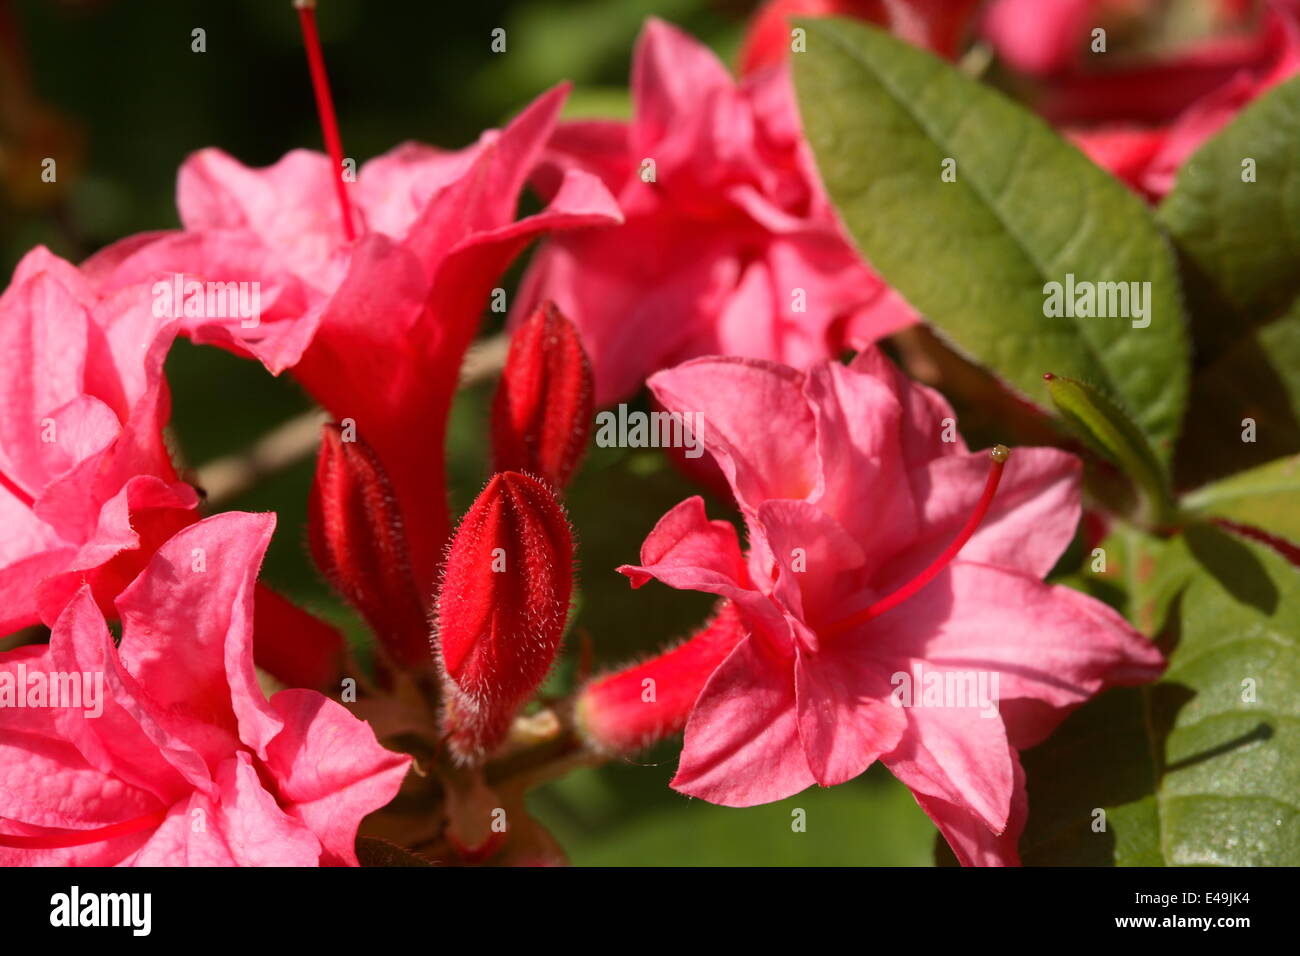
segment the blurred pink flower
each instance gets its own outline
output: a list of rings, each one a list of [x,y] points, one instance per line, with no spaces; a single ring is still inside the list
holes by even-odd
[[[762,360],[699,359],[652,377],[650,387],[668,410],[703,414],[702,438],[731,484],[749,533],[745,555],[729,522],[707,520],[701,498],[688,499],[664,516],[643,545],[640,565],[622,568],[637,586],[654,577],[671,587],[716,593],[731,602],[747,634],[708,675],[690,713],[675,789],[719,804],[745,806],[782,799],[815,783],[828,786],[850,780],[879,758],[911,790],[965,864],[1014,863],[1027,803],[1017,752],[1042,740],[1069,711],[1109,684],[1141,683],[1157,676],[1164,665],[1157,649],[1107,606],[1077,591],[1041,583],[1073,536],[1080,518],[1080,462],[1055,448],[1021,448],[1012,454],[998,485],[988,453],[972,453],[950,428],[956,416],[938,393],[908,381],[874,349],[845,366],[824,363],[802,372]],[[921,672],[949,680],[984,674],[991,700],[921,705]],[[589,725],[601,726],[600,707],[619,703],[584,695],[580,711]],[[918,682],[915,702],[893,698],[902,673]]]
[[[983,37],[1014,74],[1025,98],[1097,163],[1150,200],[1157,201],[1172,188],[1179,166],[1255,97],[1300,71],[1300,2],[1296,0],[1200,0],[1198,5],[1210,36],[1179,49],[1146,58],[1108,46],[1106,52],[1090,52],[1094,28],[1107,29],[1109,43],[1167,13],[1170,5],[1159,0],[996,0],[984,6],[960,0],[768,0],[751,19],[741,59],[745,73],[787,59],[790,46],[789,16],[849,16],[881,26],[907,41],[953,60],[960,55],[965,37]]]
[[[995,0],[984,19],[981,31],[1011,67],[1039,78],[1041,88],[1032,94],[1036,108],[1096,162],[1154,202],[1169,192],[1184,161],[1256,97],[1300,70],[1300,4],[1293,0],[1273,0],[1261,6],[1236,0],[1205,0],[1202,4],[1214,32],[1210,37],[1158,58],[1139,59],[1114,51],[1091,53],[1092,31],[1160,12],[1161,5],[1151,0]]]
[[[594,367],[597,405],[627,397],[653,371],[705,353],[774,358],[800,367],[835,354],[847,342],[870,342],[914,321],[916,315],[871,272],[846,238],[820,184],[810,151],[802,136],[788,76],[783,70],[766,71],[737,83],[707,47],[667,23],[649,20],[635,50],[631,82],[635,114],[632,122],[582,121],[562,124],[553,136],[535,182],[546,196],[577,170],[594,173],[617,198],[627,222],[614,229],[585,229],[553,237],[536,253],[511,314],[517,321],[549,298],[575,323]]]
[[[768,0],[756,12],[748,29],[740,56],[740,70],[745,74],[785,60],[790,53],[793,40],[791,19],[799,17],[843,16],[865,20],[887,29],[909,42],[950,59],[960,54],[963,37],[972,27],[972,15],[981,0]]]
[[[86,588],[80,589],[56,622],[50,642],[0,654],[0,685],[28,693],[37,674],[52,688],[51,674],[78,677],[83,696],[96,681],[103,692],[94,708],[89,698],[44,700],[44,706],[0,707],[0,865],[356,865],[354,841],[361,818],[392,800],[411,761],[379,746],[369,725],[351,716],[343,706],[311,690],[285,690],[267,700],[257,683],[252,654],[253,582],[274,526],[274,516],[231,512],[190,525],[161,547],[142,574],[116,600],[124,625],[119,649]]]

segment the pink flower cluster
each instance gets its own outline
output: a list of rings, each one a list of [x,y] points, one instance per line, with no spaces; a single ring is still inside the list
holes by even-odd
[[[853,779],[878,759],[906,784],[966,865],[1014,864],[1028,808],[1019,755],[1103,687],[1153,680],[1164,665],[1154,647],[1101,602],[1044,580],[1080,525],[1080,462],[1054,448],[972,451],[950,430],[957,417],[941,394],[910,381],[872,344],[919,319],[854,250],[820,184],[783,61],[791,12],[862,16],[950,58],[976,33],[1045,91],[1040,107],[1100,163],[1153,198],[1166,192],[1187,153],[1257,93],[1297,69],[1297,5],[1277,0],[1252,32],[1152,65],[1094,73],[1083,53],[1094,18],[1133,15],[1142,2],[1050,2],[1028,18],[1017,0],[998,0],[979,22],[969,2],[776,0],[755,19],[738,82],[708,50],[672,26],[652,20],[635,48],[630,122],[559,121],[565,90],[546,92],[507,125],[457,153],[407,143],[366,164],[350,183],[324,154],[296,150],[264,170],[207,149],[185,161],[177,184],[181,229],[124,238],[77,267],[39,248],[22,260],[0,302],[0,514],[0,633],[43,624],[50,638],[0,653],[0,695],[29,674],[103,675],[103,708],[0,706],[0,864],[355,865],[357,828],[406,784],[411,762],[339,701],[340,635],[256,583],[275,517],[233,512],[201,517],[200,495],[178,473],[162,434],[170,413],[163,363],[175,336],[222,347],[293,376],[330,415],[309,504],[313,558],[368,624],[379,650],[376,693],[425,693],[436,702],[449,799],[484,786],[474,775],[503,744],[558,653],[574,585],[574,545],[561,499],[585,449],[594,410],[649,387],[664,410],[702,415],[701,441],[725,478],[748,539],[691,497],[663,516],[624,575],[719,596],[717,616],[694,637],[666,654],[587,682],[574,702],[584,747],[610,754],[685,732],[675,789],[726,806],[749,806]],[[507,265],[540,236],[511,315],[513,342],[491,418],[493,476],[454,532],[446,497],[445,429],[461,362]],[[259,283],[258,316],[159,313],[155,289],[179,275],[186,281]],[[899,693],[928,673],[948,688],[977,676],[978,697],[932,704]],[[542,212],[516,220],[517,200],[529,181],[545,199]],[[265,695],[258,670],[291,688]]]

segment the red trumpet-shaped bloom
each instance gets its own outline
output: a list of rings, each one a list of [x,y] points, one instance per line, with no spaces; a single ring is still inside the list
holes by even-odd
[[[372,449],[358,436],[350,436],[336,424],[325,425],[316,474],[309,502],[309,541],[314,560],[333,586],[360,612],[394,661],[405,668],[428,662],[427,622],[422,597],[412,573],[398,505],[386,473]]]
[[[568,612],[573,583],[573,541],[565,513],[550,488],[541,480],[512,471],[495,475],[465,515],[451,543],[437,607],[437,647],[448,684],[446,724],[451,752],[468,763],[477,759],[503,741],[514,715],[545,677],[558,650]]]
[[[513,333],[509,354],[492,410],[493,462],[496,471],[512,470],[540,475],[558,489],[565,486],[576,470],[585,449],[594,410],[593,382],[590,364],[572,323],[549,301],[532,313]]]

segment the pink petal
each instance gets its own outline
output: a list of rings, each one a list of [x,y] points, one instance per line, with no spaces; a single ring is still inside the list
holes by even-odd
[[[907,726],[896,748],[880,758],[913,793],[936,797],[970,811],[992,831],[1000,834],[1007,828],[1013,788],[1013,759],[1003,722],[995,712],[989,717],[977,704],[973,706],[909,706],[900,708],[906,716]],[[924,677],[927,672],[942,677],[949,668],[929,661],[900,661],[898,671]],[[913,692],[918,696],[925,690],[918,681]]]
[[[680,766],[670,785],[680,792],[726,806],[744,807],[780,800],[815,783],[799,734],[791,657],[779,655],[758,638],[749,637],[739,643],[706,684],[686,727]]]
[[[192,232],[218,229],[247,230],[257,234],[274,256],[275,262],[323,290],[335,286],[343,263],[345,236],[337,202],[321,200],[323,196],[332,196],[332,173],[327,155],[303,150],[292,150],[274,164],[263,169],[248,168],[218,149],[204,149],[187,158],[178,176],[177,203],[184,228]]]
[[[8,372],[0,392],[0,470],[30,497],[38,496],[48,482],[68,467],[66,455],[59,455],[58,444],[42,441],[43,419],[82,397],[88,322],[86,311],[75,295],[51,273],[42,270],[0,295],[0,355]],[[75,427],[75,422],[63,421],[59,425]]]
[[[905,545],[917,532],[918,505],[909,482],[901,439],[902,407],[894,392],[878,379],[835,363],[824,363],[809,371],[804,390],[816,422],[818,455],[822,463],[823,491],[812,499],[821,509],[834,516],[850,535],[870,546],[868,566],[873,567]]]
[[[1048,734],[1068,712],[1107,686],[1138,684],[1156,679],[1165,666],[1158,649],[1105,604],[1068,587],[1047,585],[1025,574],[959,560],[917,597],[868,624],[864,637],[877,655],[894,660],[914,657],[941,668],[997,672],[1000,700],[1040,701],[1047,709],[1015,707],[1003,714],[1013,744],[1018,748],[1032,746]]]
[[[1011,809],[1006,827],[1001,833],[995,833],[980,819],[968,810],[936,797],[913,791],[918,804],[938,827],[962,866],[1020,866],[1018,843],[1027,819],[1028,803],[1025,787],[1025,775],[1014,749],[1010,754],[1014,772],[1014,787],[1011,802]]]
[[[1050,73],[1073,65],[1080,59],[1087,34],[1089,14],[1099,5],[1096,0],[996,0],[985,15],[983,32],[998,52],[1014,69],[1031,74]]]
[[[634,150],[643,150],[657,143],[682,123],[682,118],[697,115],[700,100],[732,89],[733,83],[725,68],[708,48],[680,30],[659,19],[651,18],[645,25],[634,53],[631,82],[636,117],[632,134]]]
[[[321,842],[323,864],[357,865],[354,846],[359,823],[366,815],[386,805],[397,794],[412,762],[408,756],[388,751],[378,744],[371,726],[348,713],[345,707],[313,691],[289,690],[276,693],[270,703],[284,723],[284,730],[268,746],[267,766],[274,778],[286,812],[307,826]]]
[[[221,767],[218,776],[220,802],[214,823],[230,851],[233,866],[317,866],[321,858],[322,844],[309,828],[280,806],[275,797],[265,789],[248,753],[240,750]]]
[[[613,234],[603,230],[581,230],[544,244],[534,257],[523,280],[512,311],[512,321],[519,321],[546,300],[552,300],[577,326],[593,366],[597,406],[611,404],[636,393],[649,372],[701,353],[696,338],[716,335],[707,322],[691,322],[692,316],[709,317],[717,314],[735,288],[737,263],[718,251],[716,239],[701,234],[697,224],[661,217],[631,219]]]
[[[855,539],[833,518],[807,502],[792,500],[771,500],[759,507],[757,526],[762,533],[751,533],[750,569],[754,580],[771,581],[771,593],[789,611],[801,620],[817,622],[827,621],[825,615],[838,606],[839,593],[868,558],[859,542],[868,543],[870,538]]]
[[[752,514],[763,500],[770,498],[808,498],[819,486],[815,420],[802,393],[803,375],[791,368],[756,359],[706,358],[691,361],[653,376],[648,383],[658,399],[669,409],[684,414],[703,414],[702,441],[727,476],[742,507]],[[763,422],[762,430],[754,428],[756,422]],[[773,435],[782,436],[780,441],[770,440]]]
[[[800,733],[810,769],[821,786],[832,786],[853,779],[884,754],[893,750],[909,724],[902,710],[889,702],[891,688],[877,661],[840,642],[825,644],[816,652],[799,651],[795,670]]]
[[[992,503],[977,530],[960,551],[959,559],[1016,570],[1038,579],[1046,577],[1075,535],[1081,515],[1080,493],[1082,466],[1078,458],[1056,449],[1027,447],[1013,450]],[[910,474],[920,508],[918,533],[894,559],[895,563],[888,587],[909,579],[932,561],[956,537],[974,511],[987,480],[991,463],[986,451],[938,459]]]
[[[267,743],[283,726],[258,687],[253,664],[253,584],[276,521],[274,516],[231,512],[212,516],[185,529],[160,548],[140,577],[119,596],[117,603],[123,623],[121,658],[125,669],[159,705],[234,733],[261,757]]]
[[[164,806],[173,802],[195,785],[205,785],[209,777],[203,759],[188,745],[159,727],[159,722],[168,722],[168,715],[156,712],[122,671],[112,636],[88,589],[83,587],[68,605],[53,628],[49,648],[49,668],[67,674],[99,675],[102,679],[99,714],[86,708],[59,708],[54,719],[61,736],[75,746],[89,764],[131,786],[154,795]],[[178,769],[191,775],[188,783]]]

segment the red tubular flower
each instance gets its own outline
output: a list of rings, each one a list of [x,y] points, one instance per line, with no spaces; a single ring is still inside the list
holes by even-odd
[[[376,455],[359,436],[348,441],[337,424],[325,425],[316,474],[309,502],[309,542],[314,559],[331,584],[360,612],[397,665],[410,668],[428,663],[428,626],[423,602],[411,568],[398,505],[388,478]]]
[[[438,639],[448,690],[446,725],[452,754],[466,763],[477,761],[505,738],[514,714],[546,676],[557,651],[565,625],[573,583],[573,542],[565,513],[550,488],[540,480],[514,472],[497,473],[469,509],[451,543],[437,607]]]
[[[745,637],[745,630],[732,602],[724,601],[713,619],[698,633],[677,647],[643,663],[609,674],[590,683],[578,697],[577,716],[580,729],[590,742],[605,751],[628,752],[638,750],[672,734],[682,731],[705,683],[735,646]]]
[[[589,361],[574,327],[552,302],[546,301],[513,331],[507,363],[492,408],[493,465],[498,472],[510,470],[538,474],[559,490],[570,480],[584,453],[594,410],[593,378]]]

